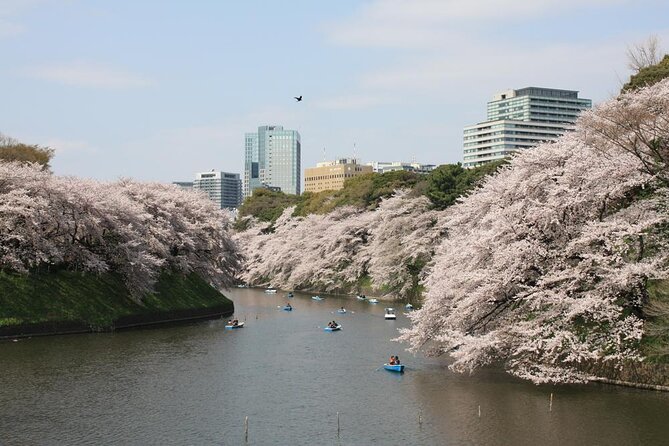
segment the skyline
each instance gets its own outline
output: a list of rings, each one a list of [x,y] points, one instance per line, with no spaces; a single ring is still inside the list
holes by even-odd
[[[170,2],[115,2],[112,6],[100,1],[0,0],[0,44],[5,60],[0,76],[5,92],[5,105],[0,112],[0,132],[29,144],[45,145],[57,150],[52,164],[54,173],[109,180],[125,177],[166,182],[189,180],[195,173],[213,169],[243,173],[244,134],[264,125],[279,125],[299,131],[302,137],[302,166],[314,166],[323,159],[323,147],[328,159],[352,155],[355,143],[357,157],[366,161],[410,161],[438,164],[462,161],[463,127],[485,120],[485,105],[497,91],[534,86],[577,90],[596,104],[614,95],[630,75],[625,54],[628,46],[644,41],[651,33],[658,36],[664,52],[669,48],[669,28],[661,19],[669,14],[669,6],[659,1],[596,0],[574,1],[545,0],[536,2],[477,0],[462,4],[452,1],[348,0],[331,4],[260,2],[199,2],[196,6]]]

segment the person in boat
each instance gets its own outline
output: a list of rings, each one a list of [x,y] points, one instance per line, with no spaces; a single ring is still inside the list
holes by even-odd
[[[286,305],[286,307],[292,309],[292,307],[290,303],[288,302]]]
[[[389,361],[389,365],[394,365],[396,364],[395,360],[395,356],[393,355],[391,355]]]
[[[396,365],[400,365],[400,360],[399,356],[395,355],[395,363]]]
[[[340,309],[341,312],[345,312],[346,311],[344,307],[342,306]]]
[[[239,323],[237,319],[235,319],[232,321],[232,325],[234,326],[238,326]]]

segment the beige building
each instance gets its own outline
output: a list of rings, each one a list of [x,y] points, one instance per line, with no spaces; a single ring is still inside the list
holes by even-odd
[[[338,190],[343,188],[345,180],[352,177],[373,172],[373,167],[365,165],[358,164],[356,159],[339,159],[334,161],[317,163],[317,167],[306,168],[304,176],[305,185],[304,192],[318,192],[326,190]]]

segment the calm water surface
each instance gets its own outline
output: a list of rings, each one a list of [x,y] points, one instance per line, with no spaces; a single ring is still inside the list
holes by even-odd
[[[396,322],[383,320],[383,303],[374,305],[348,298],[329,297],[321,302],[312,301],[309,295],[298,294],[290,301],[296,310],[288,313],[277,308],[288,300],[281,295],[267,295],[258,290],[236,289],[227,293],[235,301],[237,318],[246,321],[245,329],[225,330],[223,321],[212,321],[183,326],[99,334],[39,338],[0,343],[0,445],[244,445],[244,418],[249,416],[249,445],[662,445],[669,444],[669,394],[600,385],[578,386],[537,386],[514,379],[498,371],[485,371],[468,377],[448,372],[446,361],[407,354],[399,344],[389,341],[408,320],[400,313]],[[408,369],[402,376],[378,369],[390,354],[399,354]],[[333,318],[343,325],[342,332],[326,333],[322,328]],[[343,304],[350,312],[344,316],[334,313]],[[552,412],[548,412],[551,391],[554,395]],[[341,430],[337,436],[337,413]]]

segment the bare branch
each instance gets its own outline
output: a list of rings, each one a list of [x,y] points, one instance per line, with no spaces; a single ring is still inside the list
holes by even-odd
[[[638,73],[642,69],[657,64],[660,60],[659,38],[655,35],[650,35],[646,41],[629,46],[626,53],[628,58],[628,64],[629,68]]]

